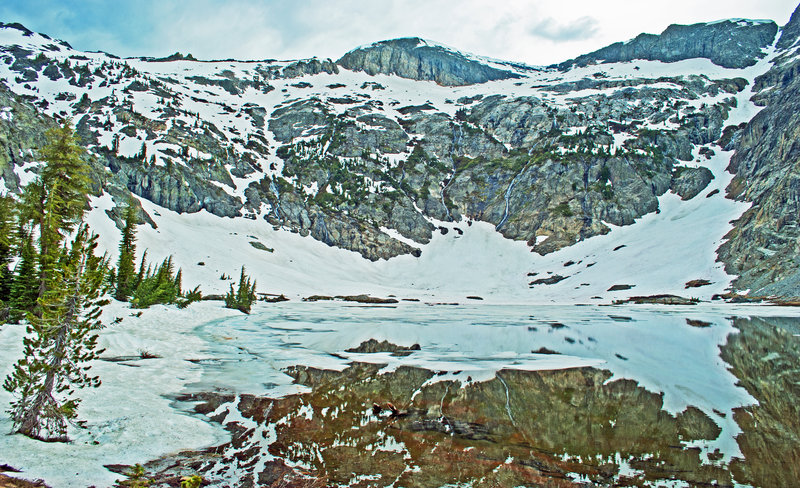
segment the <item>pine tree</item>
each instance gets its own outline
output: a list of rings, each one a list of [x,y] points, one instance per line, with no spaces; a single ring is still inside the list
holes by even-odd
[[[21,228],[18,232],[18,254],[20,258],[15,268],[11,285],[10,296],[11,316],[15,321],[25,316],[27,312],[33,312],[36,305],[39,291],[39,277],[37,271],[38,262],[37,255],[33,242],[28,232]]]
[[[178,292],[180,295],[182,288],[182,271],[183,270],[179,269],[175,277],[173,285],[174,287]]]
[[[146,308],[154,304],[172,304],[177,302],[182,295],[181,284],[183,274],[180,270],[175,274],[171,255],[153,270],[149,265],[145,270],[145,260],[143,256],[136,288],[132,291],[130,303],[135,308]]]
[[[96,349],[97,341],[96,331],[102,327],[99,319],[100,307],[108,302],[99,299],[106,268],[104,260],[94,254],[97,243],[97,235],[90,235],[85,225],[80,225],[73,241],[52,252],[51,282],[44,295],[39,298],[41,315],[28,314],[29,334],[23,341],[24,355],[4,382],[4,388],[15,396],[9,411],[16,432],[38,439],[50,441],[66,441],[68,422],[75,418],[79,400],[75,395],[75,390],[84,387],[97,387],[101,383],[98,377],[89,375],[86,363],[98,357],[103,352]]]
[[[65,440],[68,421],[74,418],[79,401],[74,395],[76,388],[99,385],[99,379],[88,375],[87,362],[97,357],[95,331],[101,327],[98,319],[103,302],[99,298],[107,267],[104,260],[94,255],[98,238],[90,235],[82,220],[88,197],[89,173],[87,165],[80,159],[84,151],[77,143],[68,120],[61,127],[47,131],[48,143],[39,152],[45,163],[37,179],[25,187],[19,208],[18,245],[20,258],[12,285],[12,306],[25,313],[29,324],[28,335],[23,339],[24,355],[4,382],[3,387],[14,395],[10,411],[15,431],[36,438],[47,440]],[[65,244],[66,236],[74,233],[74,238]]]
[[[26,186],[23,196],[22,214],[24,218],[33,223],[38,229],[39,284],[37,297],[42,298],[53,281],[52,271],[55,264],[53,259],[66,234],[72,231],[82,219],[88,198],[89,175],[88,166],[80,157],[85,151],[78,145],[69,121],[65,121],[63,126],[47,131],[48,142],[40,151],[40,156],[45,162],[38,179]]]
[[[15,234],[14,228],[15,224],[14,214],[15,212],[15,202],[10,196],[0,196],[0,319],[4,320],[7,315],[7,309],[10,297],[12,277],[12,273],[9,266],[12,260],[14,243],[12,238]]]
[[[135,280],[135,235],[137,223],[136,207],[134,205],[133,201],[130,201],[125,210],[125,223],[119,248],[120,253],[116,273],[116,284],[115,299],[125,302],[134,290]]]
[[[143,253],[141,260],[140,265],[133,288],[134,290],[138,288],[141,284],[145,276],[150,273],[150,269],[145,270],[147,254],[147,249]]]
[[[245,271],[244,265],[242,266],[239,283],[236,291],[231,283],[230,289],[224,298],[226,308],[236,309],[248,314],[250,312],[252,303],[256,300],[256,281],[251,282]]]

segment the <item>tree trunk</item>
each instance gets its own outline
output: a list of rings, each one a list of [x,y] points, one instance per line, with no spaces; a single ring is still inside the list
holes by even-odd
[[[49,365],[44,384],[30,407],[24,415],[17,432],[33,438],[48,441],[67,441],[66,435],[45,438],[40,435],[43,421],[42,417],[47,408],[58,409],[58,404],[52,394],[57,372],[60,371],[65,349],[66,340],[70,329],[68,320],[66,317],[58,330],[53,351],[54,356]],[[63,417],[56,417],[57,431],[62,432],[66,431],[66,422]]]
[[[75,288],[72,294],[66,298],[66,313],[60,322],[52,352],[53,357],[50,362],[43,386],[37,394],[30,408],[26,411],[21,420],[17,432],[30,437],[46,441],[67,441],[66,431],[67,425],[64,413],[57,411],[60,407],[53,395],[53,391],[58,375],[63,373],[63,361],[66,356],[70,333],[79,313],[80,299],[80,285],[87,257],[84,249],[75,277]],[[57,432],[62,434],[54,437],[44,437],[40,435],[44,422],[51,422],[55,423],[55,428],[47,428],[51,432]],[[47,409],[55,410],[48,414]]]

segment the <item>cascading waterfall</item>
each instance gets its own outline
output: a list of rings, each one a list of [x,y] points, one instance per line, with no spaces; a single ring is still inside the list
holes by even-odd
[[[272,192],[276,199],[276,203],[271,212],[280,220],[282,220],[280,209],[280,193],[278,188],[274,180],[271,180],[269,188],[271,193]]]
[[[513,178],[506,191],[504,196],[505,200],[505,209],[504,214],[501,220],[495,228],[497,231],[506,223],[509,213],[509,208],[510,204],[509,201],[511,192],[517,180],[522,172],[520,172]]]
[[[505,200],[505,209],[503,217],[495,228],[498,231],[506,222],[508,218],[510,205],[509,201],[511,192],[517,180],[525,170],[526,170],[530,163],[530,160],[517,174],[512,180],[507,188],[504,196]],[[538,143],[538,140],[531,148],[528,153],[529,157],[530,156]]]

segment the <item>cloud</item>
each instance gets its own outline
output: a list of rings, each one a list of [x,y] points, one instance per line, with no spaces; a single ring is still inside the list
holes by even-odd
[[[584,40],[594,37],[599,32],[599,24],[597,20],[588,16],[584,16],[567,23],[558,23],[552,18],[547,18],[541,21],[530,28],[529,32],[532,36],[553,41],[557,41],[562,42]]]
[[[146,15],[154,33],[148,46],[150,51],[158,55],[165,55],[177,51],[184,53],[190,53],[201,59],[262,59],[275,57],[275,53],[282,50],[284,42],[275,27],[275,19],[284,16],[275,9],[272,15],[269,7],[265,4],[233,0],[223,5],[213,0],[197,0],[192,3],[191,8],[187,8],[185,3],[174,0],[162,0],[152,4]]]

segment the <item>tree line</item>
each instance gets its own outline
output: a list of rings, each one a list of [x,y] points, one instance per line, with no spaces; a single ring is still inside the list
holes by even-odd
[[[138,208],[131,199],[124,211],[124,224],[116,267],[103,255],[97,255],[98,236],[89,229],[83,217],[89,201],[90,168],[69,122],[65,121],[62,125],[47,132],[47,144],[38,151],[43,164],[37,178],[24,188],[18,199],[10,195],[0,196],[0,323],[24,321],[28,326],[23,341],[23,355],[2,384],[13,396],[9,411],[15,432],[45,441],[66,441],[68,424],[75,419],[80,401],[76,394],[80,388],[100,386],[100,378],[90,374],[90,361],[98,358],[103,351],[97,347],[98,333],[102,327],[101,308],[113,299],[130,302],[132,307],[145,308],[156,303],[173,304],[183,307],[201,298],[199,287],[189,291],[182,290],[182,271],[176,270],[171,256],[156,265],[147,264],[145,250],[137,268],[135,262]],[[255,297],[255,282],[251,283],[242,268],[242,282],[236,292],[232,285],[226,300],[226,306],[248,312]]]

